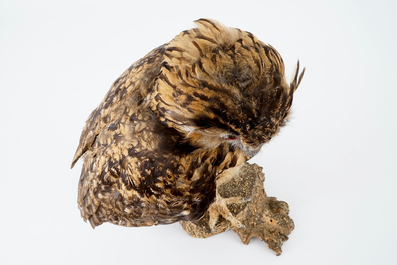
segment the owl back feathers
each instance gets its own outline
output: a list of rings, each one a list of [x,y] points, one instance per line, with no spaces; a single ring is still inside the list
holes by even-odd
[[[203,215],[213,201],[216,193],[216,177],[225,170],[242,164],[278,131],[278,124],[287,116],[292,100],[293,93],[298,86],[303,74],[298,78],[299,67],[291,85],[286,84],[284,76],[284,65],[281,57],[274,48],[261,42],[249,32],[227,27],[213,20],[201,19],[194,22],[199,27],[180,33],[171,41],[155,49],[127,69],[113,84],[101,103],[90,115],[83,130],[77,150],[72,162],[72,168],[79,158],[85,155],[79,183],[78,203],[84,220],[89,220],[93,227],[106,222],[127,226],[146,226],[171,223],[181,220],[197,220]],[[240,136],[241,144],[229,144],[222,135],[229,134]]]
[[[100,104],[91,114],[88,119],[81,135],[79,144],[72,162],[72,168],[81,156],[92,147],[98,134],[109,124],[120,117],[125,110],[126,107],[136,109],[146,98],[151,91],[156,77],[160,71],[163,58],[165,44],[152,51],[144,57],[133,64],[113,83],[110,89]]]

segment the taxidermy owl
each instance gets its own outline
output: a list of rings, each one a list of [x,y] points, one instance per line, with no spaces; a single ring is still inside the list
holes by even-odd
[[[284,65],[281,57],[274,48],[261,42],[253,34],[234,28],[229,28],[209,18],[195,21],[198,27],[181,33],[169,42],[153,50],[126,70],[113,84],[101,103],[91,114],[83,130],[77,150],[72,163],[72,168],[78,159],[84,155],[84,160],[78,187],[78,203],[83,219],[94,227],[106,222],[126,226],[147,226],[173,223],[181,220],[196,221],[209,211],[211,229],[221,215],[235,226],[243,228],[243,224],[233,217],[226,206],[229,202],[240,203],[249,200],[245,198],[222,198],[217,191],[219,186],[232,178],[243,163],[256,155],[263,145],[271,140],[286,122],[289,115],[294,93],[302,79],[304,71],[298,77],[299,63],[291,83],[287,84],[284,74]]]

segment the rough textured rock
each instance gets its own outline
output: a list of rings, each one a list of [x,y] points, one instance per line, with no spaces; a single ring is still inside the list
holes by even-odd
[[[252,202],[248,202],[240,204],[231,204],[227,206],[231,212],[239,221],[245,225],[244,229],[231,226],[230,222],[220,217],[213,232],[211,231],[208,224],[209,216],[207,212],[200,220],[193,222],[182,221],[180,222],[184,230],[192,236],[198,238],[206,238],[226,231],[229,227],[240,236],[241,241],[245,244],[249,244],[251,238],[256,237],[268,244],[269,248],[276,252],[277,256],[282,253],[281,247],[284,241],[288,240],[288,236],[294,228],[293,220],[288,216],[289,210],[288,203],[281,201],[277,201],[276,197],[267,197],[263,185],[265,177],[262,172],[262,168],[255,164],[245,163],[236,177],[229,182],[220,187],[220,195],[225,198],[234,197],[242,197],[251,198]]]

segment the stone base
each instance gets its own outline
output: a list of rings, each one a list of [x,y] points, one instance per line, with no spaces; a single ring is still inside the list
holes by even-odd
[[[282,253],[281,247],[284,241],[288,240],[288,236],[294,228],[293,220],[288,216],[289,210],[288,203],[281,201],[277,201],[276,197],[267,197],[264,188],[264,183],[265,177],[262,172],[262,168],[255,164],[244,163],[238,175],[229,182],[221,186],[219,192],[223,198],[238,197],[251,198],[252,202],[248,202],[240,204],[231,204],[227,206],[231,212],[245,227],[244,229],[231,226],[230,222],[220,216],[212,233],[208,225],[209,217],[208,212],[199,220],[195,222],[181,221],[180,223],[185,231],[190,235],[197,238],[206,238],[224,232],[229,228],[239,235],[242,242],[248,245],[252,237],[256,237],[267,243],[268,247],[274,251],[279,255]]]

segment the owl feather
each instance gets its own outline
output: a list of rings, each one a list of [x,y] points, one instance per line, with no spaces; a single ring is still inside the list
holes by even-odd
[[[214,20],[201,19],[196,21],[197,27],[182,32],[169,42],[155,49],[127,69],[113,84],[98,107],[90,114],[82,133],[72,166],[84,155],[84,160],[78,188],[78,203],[83,219],[94,227],[106,222],[126,226],[147,226],[173,223],[181,220],[196,221],[208,210],[226,216],[228,212],[217,192],[218,186],[234,175],[235,169],[258,153],[263,144],[267,143],[285,123],[290,112],[294,92],[300,84],[304,71],[299,76],[299,62],[292,83],[287,85],[284,74],[284,64],[282,58],[272,46],[263,43],[250,33],[238,29],[226,27]]]

